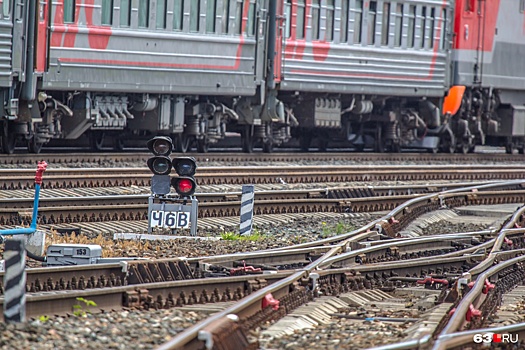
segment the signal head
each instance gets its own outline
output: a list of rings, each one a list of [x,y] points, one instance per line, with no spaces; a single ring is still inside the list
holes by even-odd
[[[159,175],[166,175],[170,174],[172,167],[171,159],[169,157],[165,156],[157,156],[148,159],[147,164],[149,168],[154,174]]]
[[[171,154],[173,147],[173,143],[170,137],[164,136],[156,136],[148,141],[147,144],[148,149],[156,156],[168,156]]]
[[[190,177],[194,176],[197,167],[196,162],[196,160],[192,157],[178,157],[174,159],[172,163],[175,170],[178,175],[182,176],[186,176]]]
[[[193,195],[195,191],[197,186],[195,180],[192,178],[183,176],[181,177],[172,178],[171,183],[175,190],[180,196],[185,197]]]

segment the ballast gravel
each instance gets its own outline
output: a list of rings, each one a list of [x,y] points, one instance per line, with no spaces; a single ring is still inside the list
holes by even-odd
[[[8,324],[0,323],[0,349],[131,349],[153,349],[171,339],[178,333],[210,315],[208,313],[172,309],[146,311],[130,310],[110,311],[100,314],[91,314],[63,317],[48,317],[44,315],[21,324]],[[154,242],[150,248],[141,252],[128,252],[120,255],[157,257],[176,256],[200,256],[266,249],[320,239],[342,232],[336,232],[339,224],[340,230],[359,227],[373,220],[381,215],[364,215],[342,223],[340,218],[308,218],[285,225],[260,227],[259,232],[263,238],[255,241],[224,240],[213,242],[200,241],[172,242],[160,241]],[[382,334],[388,334],[391,339],[401,335],[402,329],[391,329],[389,324],[363,324],[361,329],[351,325],[349,321],[341,320],[339,322],[305,332],[300,332],[273,344],[278,349],[360,349],[379,344]],[[443,221],[427,229],[426,234],[452,232],[457,232],[457,225]],[[375,326],[377,336],[371,337],[361,331]],[[461,229],[466,231],[480,229],[480,225],[461,225]],[[210,235],[219,233],[210,231]],[[123,247],[121,253],[127,252]]]
[[[98,314],[87,314],[80,316],[59,317],[46,319],[45,317],[30,321],[24,324],[10,324],[0,323],[0,349],[12,350],[69,349],[116,349],[120,350],[139,349],[152,349],[159,345],[172,339],[176,334],[193,325],[202,319],[206,318],[209,314],[190,311],[184,312],[176,309],[166,310],[146,311],[124,310]]]

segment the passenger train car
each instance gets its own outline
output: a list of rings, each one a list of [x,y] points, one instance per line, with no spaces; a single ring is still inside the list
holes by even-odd
[[[244,152],[250,152],[259,144],[266,153],[295,137],[305,151],[314,143],[323,150],[333,141],[342,141],[360,150],[370,146],[376,151],[398,151],[404,148],[469,152],[478,144],[504,145],[510,153],[516,148],[523,154],[525,134],[525,41],[525,0],[227,0],[63,0],[59,1],[3,0],[0,6],[0,94],[4,107],[0,111],[0,139],[3,153],[12,153],[17,145],[27,145],[30,152],[38,152],[52,139],[76,140],[87,134],[94,149],[100,149],[113,139],[115,148],[157,135],[171,135],[178,152],[186,152],[194,145],[201,153],[231,132],[240,133]]]

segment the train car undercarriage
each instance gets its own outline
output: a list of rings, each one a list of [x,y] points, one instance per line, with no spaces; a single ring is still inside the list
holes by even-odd
[[[371,149],[376,152],[399,152],[403,149],[425,149],[430,152],[463,153],[472,152],[476,145],[504,146],[508,154],[514,151],[525,154],[525,106],[500,103],[498,93],[490,89],[453,87],[441,108],[442,100],[415,99],[374,96],[350,96],[291,93],[268,98],[262,107],[251,97],[227,98],[208,98],[197,96],[143,95],[106,95],[85,93],[56,93],[52,96],[42,92],[38,96],[40,118],[23,118],[31,113],[21,113],[14,120],[6,119],[0,122],[0,142],[2,153],[13,153],[15,146],[26,145],[29,152],[38,153],[47,142],[54,138],[75,140],[84,134],[89,135],[91,149],[97,150],[109,147],[122,151],[125,142],[140,145],[139,141],[155,135],[167,135],[172,137],[177,152],[189,152],[194,146],[198,152],[207,152],[210,146],[225,138],[228,130],[241,134],[241,145],[244,152],[253,152],[255,146],[260,146],[264,152],[269,152],[293,138],[298,139],[301,150],[306,151],[315,143],[322,152],[332,145],[341,143],[360,151]]]

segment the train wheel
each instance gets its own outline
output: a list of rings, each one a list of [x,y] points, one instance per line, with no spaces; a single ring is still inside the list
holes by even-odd
[[[365,145],[363,144],[356,144],[355,147],[356,151],[359,152],[363,152],[365,147]]]
[[[378,123],[375,136],[374,147],[374,151],[378,153],[383,153],[384,151],[384,146],[382,138],[382,125]]]
[[[209,150],[209,143],[207,139],[205,138],[203,139],[201,139],[197,140],[197,151],[200,153],[207,153]]]
[[[183,134],[174,134],[173,137],[175,149],[176,152],[185,153],[190,149],[191,142],[191,138],[187,135]]]
[[[521,154],[525,154],[525,148],[524,146],[520,146],[518,149],[518,153]]]
[[[8,123],[3,121],[2,130],[1,140],[2,144],[2,152],[7,154],[11,154],[14,152],[16,144],[16,136],[13,132],[9,132]]]
[[[273,151],[273,143],[271,142],[267,142],[269,143],[264,143],[263,146],[263,152],[266,153],[272,153]]]
[[[440,137],[439,148],[443,153],[449,153],[451,154],[455,152],[457,147],[456,143],[455,138],[453,135],[445,134]]]
[[[470,145],[467,143],[462,143],[458,145],[458,151],[463,154],[468,154],[470,149]]]
[[[454,153],[456,149],[456,145],[454,141],[453,143],[449,140],[447,140],[443,142],[442,143],[440,146],[441,151],[445,153],[449,153],[452,154]]]
[[[400,153],[401,151],[401,145],[398,143],[393,143],[390,147],[390,152],[395,153]]]
[[[105,133],[100,131],[96,132],[92,132],[90,135],[90,141],[92,150],[97,151],[101,151],[103,147],[105,137]]]
[[[45,143],[36,142],[35,140],[35,136],[28,141],[28,146],[27,144],[28,150],[28,151],[32,153],[39,154],[41,151],[44,144]]]
[[[252,133],[252,126],[247,124],[241,134],[242,148],[244,153],[253,153],[254,143]]]
[[[322,152],[326,152],[328,147],[328,139],[324,138],[326,137],[322,137],[318,139],[319,147],[319,151]]]
[[[505,145],[505,150],[507,154],[511,154],[513,153],[513,149],[514,147],[512,143],[508,144]]]
[[[310,133],[306,132],[305,132],[301,134],[299,138],[300,146],[301,151],[306,152],[308,152],[311,144],[311,137]]]
[[[124,149],[124,142],[122,138],[118,137],[116,139],[115,137],[115,142],[114,149],[117,151],[123,151]]]

